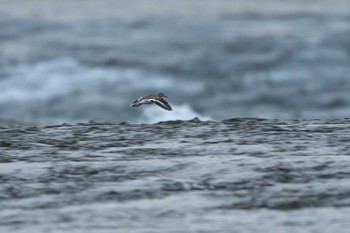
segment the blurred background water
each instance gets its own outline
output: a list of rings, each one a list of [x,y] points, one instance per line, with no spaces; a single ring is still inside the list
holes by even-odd
[[[229,1],[161,0],[133,1],[110,0],[96,1],[88,0],[82,1],[6,0],[0,3],[0,119],[48,124],[65,122],[72,123],[92,120],[114,122],[153,123],[161,120],[198,118],[220,120],[235,117],[256,117],[285,119],[340,118],[350,116],[350,1],[340,0],[330,1],[283,1],[269,0]],[[133,109],[128,105],[139,96],[164,90],[175,111],[167,112],[155,106],[150,106]]]

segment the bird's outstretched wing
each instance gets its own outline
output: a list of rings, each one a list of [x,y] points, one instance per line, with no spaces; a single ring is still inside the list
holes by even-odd
[[[166,110],[171,111],[172,111],[172,109],[170,105],[169,106],[168,102],[163,99],[155,99],[151,101],[153,102],[160,107]]]

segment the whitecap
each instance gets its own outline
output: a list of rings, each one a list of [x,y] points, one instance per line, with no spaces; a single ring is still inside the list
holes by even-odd
[[[196,117],[200,119],[201,120],[212,120],[212,118],[208,116],[204,115],[202,115],[193,110],[189,105],[184,104],[182,105],[172,105],[173,109],[173,111],[166,111],[154,105],[148,106],[142,106],[142,113],[140,117],[135,123],[144,123],[149,124],[156,123],[161,121],[178,120],[188,120],[192,119]]]

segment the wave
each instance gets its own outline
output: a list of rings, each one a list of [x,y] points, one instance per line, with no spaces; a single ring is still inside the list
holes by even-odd
[[[177,105],[173,106],[173,111],[166,111],[162,109],[157,106],[147,106],[142,108],[142,114],[138,120],[134,123],[143,124],[141,123],[147,124],[151,124],[163,121],[182,120],[189,120],[194,118],[198,118],[201,120],[206,121],[213,120],[210,116],[202,115],[193,110],[189,105],[183,104],[185,105]]]
[[[71,123],[94,120],[100,121],[119,122],[125,121],[132,122],[156,122],[152,119],[162,120],[181,119],[189,119],[199,115],[188,106],[179,105],[172,113],[164,114],[164,110],[160,111],[149,106],[142,108],[142,117],[136,109],[129,108],[130,103],[141,95],[149,94],[154,92],[165,91],[172,100],[185,101],[184,93],[190,93],[195,94],[203,91],[204,83],[193,81],[180,81],[171,76],[157,75],[140,70],[124,68],[112,69],[85,66],[70,58],[62,58],[29,65],[21,65],[8,67],[0,74],[0,119],[14,119],[32,122],[39,122],[47,124],[64,122]],[[177,100],[174,96],[180,96]]]

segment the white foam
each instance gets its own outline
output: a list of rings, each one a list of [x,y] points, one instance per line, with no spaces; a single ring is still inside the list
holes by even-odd
[[[146,105],[148,106],[143,106],[139,107],[142,109],[142,114],[140,118],[138,119],[136,123],[144,123],[149,124],[156,123],[161,121],[178,120],[188,120],[192,119],[196,117],[200,119],[201,120],[212,120],[211,118],[207,116],[201,115],[197,113],[187,105],[172,105],[173,111],[167,111],[155,105]]]
[[[34,100],[46,100],[51,97],[60,96],[74,92],[98,92],[101,88],[108,87],[113,87],[117,90],[115,94],[123,96],[127,93],[134,92],[140,95],[145,95],[144,90],[159,91],[172,89],[175,85],[179,89],[188,92],[190,89],[192,93],[197,93],[203,91],[204,87],[204,83],[190,80],[185,81],[175,79],[174,77],[150,73],[141,70],[124,68],[112,69],[85,66],[70,58],[59,59],[42,62],[32,65],[21,65],[9,67],[5,71],[8,77],[4,79],[0,79],[0,92],[1,90],[0,102],[15,101],[21,101],[28,102]]]
[[[2,80],[0,88],[1,91],[0,102],[10,102],[14,101],[25,102],[38,101],[42,100],[44,101],[52,97],[63,96],[70,93],[79,92],[93,91],[100,86],[112,85],[118,83],[119,87],[122,85],[130,86],[136,82],[137,76],[129,70],[117,70],[119,71],[105,69],[85,67],[71,59],[63,58],[46,62],[41,62],[32,66],[24,65],[13,67],[7,71],[9,78]]]
[[[149,73],[140,69],[93,67],[89,67],[69,58],[61,58],[28,65],[9,66],[3,72],[7,77],[0,79],[0,118],[6,118],[44,122],[48,123],[71,122],[90,120],[99,120],[116,122],[127,121],[136,121],[137,115],[133,109],[128,109],[132,101],[142,95],[165,91],[173,101],[175,96],[168,92],[171,90],[180,95],[187,92],[196,93],[204,91],[204,83],[196,81],[179,80],[171,76]],[[144,106],[140,122],[157,122],[162,120],[189,119],[199,116],[191,108],[182,106],[175,106],[175,111],[168,113],[156,106]],[[8,108],[8,106],[16,106],[16,108]]]

